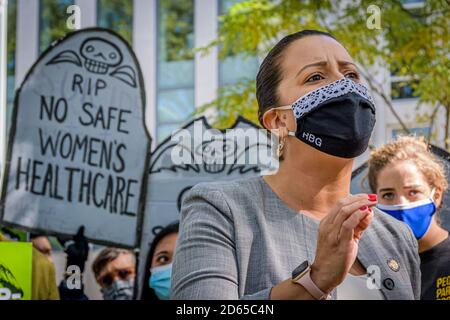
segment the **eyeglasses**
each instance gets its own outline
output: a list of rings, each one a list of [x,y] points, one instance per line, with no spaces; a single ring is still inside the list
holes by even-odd
[[[105,275],[100,278],[99,279],[100,284],[104,286],[104,287],[108,287],[113,283],[116,278],[118,278],[121,280],[127,280],[131,277],[130,276],[134,275],[134,269],[132,268],[123,268],[125,269],[121,269],[115,270]]]

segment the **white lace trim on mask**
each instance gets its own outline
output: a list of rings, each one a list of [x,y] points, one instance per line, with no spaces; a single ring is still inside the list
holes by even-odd
[[[374,106],[374,101],[369,92],[368,88],[363,84],[356,83],[347,78],[342,78],[332,83],[317,89],[303,96],[296,101],[291,106],[297,119],[312,111],[318,106],[324,102],[333,98],[336,98],[349,93],[353,92],[368,100]]]

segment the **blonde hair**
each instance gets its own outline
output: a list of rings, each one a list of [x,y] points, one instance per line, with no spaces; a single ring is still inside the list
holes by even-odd
[[[443,162],[439,159],[430,151],[429,146],[423,137],[406,136],[402,136],[372,151],[369,161],[368,180],[372,192],[376,192],[377,188],[377,179],[379,172],[389,164],[399,161],[409,160],[415,164],[425,178],[429,186],[437,189],[443,194],[448,187],[448,184]]]

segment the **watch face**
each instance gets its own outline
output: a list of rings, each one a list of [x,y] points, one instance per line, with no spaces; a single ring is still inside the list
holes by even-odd
[[[292,273],[292,278],[295,279],[297,277],[306,270],[309,266],[309,262],[306,260],[295,269],[294,270]]]

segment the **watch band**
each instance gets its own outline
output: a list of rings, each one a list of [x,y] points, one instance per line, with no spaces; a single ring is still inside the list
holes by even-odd
[[[309,268],[302,276],[295,280],[293,280],[294,282],[299,284],[303,286],[315,299],[320,300],[330,300],[332,295],[324,293],[319,287],[318,289],[317,285],[312,280],[310,275],[311,269]]]

